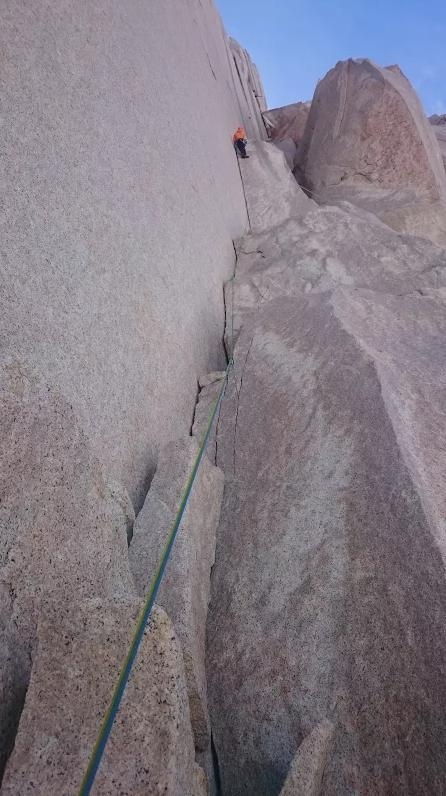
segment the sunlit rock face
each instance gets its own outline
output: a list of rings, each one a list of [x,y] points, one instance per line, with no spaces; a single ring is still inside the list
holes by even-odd
[[[288,170],[276,168],[269,206],[266,195],[256,205],[258,176],[265,173],[265,144],[242,166],[252,225],[262,229],[240,241],[236,276],[226,289],[226,304],[234,310],[227,338],[234,340],[234,366],[218,427],[217,463],[225,472],[225,488],[213,576],[208,631],[208,685],[212,727],[224,794],[308,793],[323,796],[347,793],[424,796],[445,793],[446,693],[442,675],[446,644],[444,621],[446,609],[445,451],[446,251],[427,239],[397,233],[373,214],[351,204],[319,207],[313,202],[289,205],[291,217],[277,219],[276,197],[281,179],[288,193]]]
[[[446,177],[438,144],[432,127],[427,120],[415,91],[397,66],[381,68],[366,59],[351,60],[337,64],[317,86],[304,135],[299,149],[297,175],[318,200],[328,202],[351,201],[375,213],[396,230],[428,237],[440,244],[446,244]]]

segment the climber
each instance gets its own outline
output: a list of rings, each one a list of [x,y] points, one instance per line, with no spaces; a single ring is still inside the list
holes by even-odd
[[[247,158],[250,156],[246,152],[246,148],[247,140],[246,133],[243,127],[238,127],[236,131],[233,136],[233,141],[234,145],[238,150],[242,158]]]

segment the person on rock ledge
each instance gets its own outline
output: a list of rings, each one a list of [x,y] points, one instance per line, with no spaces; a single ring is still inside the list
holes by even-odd
[[[233,136],[233,141],[234,145],[238,150],[242,158],[247,158],[250,156],[246,152],[246,148],[247,140],[246,133],[243,127],[238,127],[236,131]]]

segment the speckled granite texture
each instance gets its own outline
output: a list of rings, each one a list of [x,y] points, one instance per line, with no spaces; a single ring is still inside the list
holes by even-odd
[[[260,132],[251,107],[239,107],[243,92],[236,92],[229,43],[213,3],[189,0],[76,3],[7,1],[0,9],[0,39],[2,94],[2,190],[7,199],[3,207],[2,236],[0,338],[3,350],[11,353],[25,368],[33,368],[44,383],[57,386],[71,403],[108,474],[124,483],[132,498],[140,502],[160,445],[186,432],[192,419],[198,375],[224,363],[221,342],[223,323],[222,282],[232,273],[234,257],[232,240],[244,231],[247,222],[243,193],[231,138],[238,123],[249,125],[252,137]]]
[[[37,794],[41,796],[73,796],[78,790],[119,669],[131,638],[131,633],[140,605],[139,601],[111,601],[91,600],[79,604],[68,612],[62,612],[54,606],[39,622],[39,643],[27,698],[15,747],[7,768],[2,788],[2,796]],[[93,787],[94,796],[142,796],[159,794],[207,796],[206,777],[195,763],[182,655],[170,621],[164,612],[155,608],[143,640],[137,660]]]
[[[62,613],[84,599],[134,595],[126,549],[135,513],[142,504],[161,446],[190,432],[199,375],[225,366],[222,338],[224,319],[223,282],[234,271],[233,239],[245,231],[248,222],[239,169],[232,142],[232,131],[242,122],[253,136],[265,134],[253,109],[253,89],[259,90],[258,76],[245,51],[241,51],[250,81],[245,105],[229,41],[213,2],[197,0],[98,0],[94,2],[8,0],[0,6],[1,164],[2,201],[0,263],[0,416],[2,432],[0,530],[0,766],[11,749],[36,646],[36,626],[41,612],[59,604]]]
[[[295,794],[385,796],[445,796],[446,690],[444,677],[446,594],[445,477],[446,251],[428,240],[398,234],[371,214],[345,203],[340,208],[292,202],[293,218],[278,220],[274,189],[269,208],[266,195],[257,203],[257,181],[268,160],[265,143],[253,150],[243,169],[253,227],[264,230],[241,240],[235,280],[227,287],[227,306],[234,300],[234,363],[218,426],[217,463],[225,472],[225,488],[212,582],[207,661],[210,715],[224,793],[233,796],[271,796],[279,793],[286,779]],[[330,722],[330,746],[316,736]],[[280,171],[276,152],[273,162],[278,191]],[[282,162],[284,190],[288,190],[286,167]]]

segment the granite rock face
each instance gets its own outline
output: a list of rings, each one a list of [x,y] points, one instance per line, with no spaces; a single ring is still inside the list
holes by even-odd
[[[425,117],[418,98],[409,82],[397,67],[380,68],[366,60],[349,60],[337,64],[317,86],[304,135],[299,149],[297,175],[314,194],[317,200],[332,203],[346,199],[373,212],[396,230],[425,236],[442,245],[446,243],[446,177],[439,148],[432,127]]]
[[[127,541],[133,531],[134,511],[142,505],[161,447],[190,432],[199,373],[224,366],[222,285],[234,269],[233,239],[246,231],[247,213],[231,134],[243,122],[254,138],[266,135],[261,113],[265,103],[259,75],[245,51],[246,72],[237,69],[231,44],[212,0],[173,0],[167,3],[62,3],[52,0],[40,5],[12,0],[0,8],[0,56],[2,80],[2,113],[9,122],[2,127],[2,223],[0,340],[2,349],[0,403],[2,438],[0,525],[0,770],[11,749],[24,700],[36,644],[36,629],[41,612],[59,604],[61,612],[87,598],[109,599],[136,594],[128,563]]]
[[[206,433],[212,412],[219,398],[225,376],[225,371],[215,372],[199,378],[199,392],[197,402],[195,409],[192,433],[199,445],[202,441]],[[218,422],[218,415],[211,429],[209,439],[206,450],[206,454],[210,460],[214,463],[216,462],[216,429]],[[230,348],[226,349],[230,352]]]
[[[216,530],[219,518],[223,491],[223,473],[204,456],[196,480],[157,599],[158,604],[166,610],[172,621],[183,650],[192,724],[196,749],[201,752],[210,747],[210,730],[207,706],[207,692],[205,668],[205,630],[210,592],[210,575],[215,557]],[[191,437],[169,444],[162,452],[148,496],[135,522],[133,537],[129,552],[130,564],[139,594],[144,595],[156,569],[179,505],[183,491],[198,452],[197,442]]]
[[[38,633],[39,641],[26,702],[14,748],[5,773],[1,796],[33,794],[37,796],[71,796],[78,790],[104,714],[129,644],[134,623],[141,605],[139,600],[118,601],[87,600],[65,614],[56,607],[40,619]],[[182,654],[171,623],[163,611],[155,608],[142,642],[141,649],[110,737],[93,789],[93,794],[164,794],[206,796],[207,784],[195,761]]]
[[[321,796],[343,793],[422,796],[445,794],[446,692],[442,675],[446,646],[444,623],[446,604],[445,449],[446,251],[425,239],[397,234],[373,214],[346,203],[337,208],[309,206],[277,226],[273,198],[269,209],[261,205],[262,234],[247,236],[240,244],[234,291],[235,317],[235,366],[218,426],[217,463],[225,471],[225,489],[208,621],[208,683],[212,724],[224,794],[277,794],[296,770],[293,761],[300,748]],[[305,752],[305,738],[328,722],[333,729],[323,765],[316,744]],[[244,186],[248,196],[264,163],[252,157]]]
[[[439,146],[445,168],[446,170],[446,114],[440,116],[436,115],[429,117],[430,124],[433,126],[433,130]]]
[[[426,239],[397,235],[373,215],[348,203],[341,203],[341,207],[331,206],[318,207],[311,201],[309,211],[297,218],[288,219],[278,226],[243,239],[239,246],[236,278],[225,285],[225,298],[228,316],[231,320],[227,327],[226,340],[229,348],[231,337],[236,342],[247,315],[255,315],[263,304],[276,297],[323,292],[344,286],[353,286],[396,294],[415,292],[421,295],[433,289],[446,288],[445,251]]]
[[[319,796],[321,789],[326,762],[331,749],[334,728],[330,721],[325,720],[315,727],[302,742],[295,757],[284,785],[279,796]]]
[[[270,124],[270,132],[271,140],[275,142],[290,138],[298,146],[302,139],[310,111],[311,102],[297,102],[289,105],[267,110],[263,115]]]
[[[432,125],[437,126],[446,125],[446,114],[434,114],[429,117],[429,121]]]
[[[247,221],[240,177],[232,143],[232,131],[243,122],[253,138],[266,135],[258,101],[263,93],[255,67],[249,62],[249,86],[242,85],[244,72],[237,73],[230,43],[213,2],[174,0],[168,3],[113,4],[100,0],[92,6],[52,0],[42,5],[12,1],[0,8],[0,40],[5,124],[2,132],[3,192],[6,196],[2,227],[0,340],[3,348],[25,368],[33,368],[50,390],[57,389],[72,406],[108,476],[123,484],[138,508],[142,503],[161,445],[188,432],[194,407],[197,375],[225,364],[220,340],[224,319],[221,297],[222,283],[232,273],[234,257],[232,240],[245,232]]]
[[[338,64],[318,86],[303,132],[308,106],[276,109],[276,144],[266,144],[264,89],[247,51],[227,37],[212,1],[115,4],[27,3],[11,0],[0,11],[1,64],[8,124],[2,127],[6,200],[2,229],[0,405],[2,456],[0,468],[0,769],[7,763],[1,793],[68,796],[77,790],[148,585],[156,568],[221,382],[227,354],[236,360],[216,428],[201,467],[147,632],[95,786],[95,794],[204,794],[221,786],[223,796],[370,794],[378,796],[446,796],[446,687],[444,683],[446,590],[446,430],[446,248],[446,180],[436,137],[406,79],[396,67],[381,69],[364,60]],[[241,122],[248,131],[250,159],[237,162],[230,134]],[[298,175],[323,206],[308,198],[290,172],[298,154]],[[228,283],[234,264],[233,240],[249,230],[237,245],[237,273]],[[220,774],[214,778],[212,736]]]
[[[293,140],[288,138],[282,140],[274,142],[275,146],[284,154],[286,161],[292,172],[295,167],[297,151],[297,148]]]
[[[370,182],[380,187],[393,189],[408,187],[432,200],[446,200],[446,182],[438,152],[434,145],[434,134],[424,114],[418,98],[409,82],[398,67],[381,68],[367,60],[350,60],[338,63],[319,83],[316,89],[301,150],[301,163],[307,180],[317,192],[341,183]]]
[[[36,638],[35,631],[40,612],[51,605],[60,606],[61,611],[83,598],[96,596],[111,597],[121,594],[135,594],[127,556],[127,534],[134,517],[126,492],[115,483],[108,483],[71,406],[57,390],[49,391],[32,371],[26,371],[16,360],[6,358],[1,362],[0,417],[2,432],[2,453],[0,469],[1,516],[2,524],[0,567],[0,666],[2,673],[2,699],[0,711],[1,754],[4,761],[10,749],[26,690]]]
[[[292,171],[299,162],[298,149],[302,140],[308,118],[310,112],[311,102],[296,102],[291,105],[285,105],[280,108],[272,108],[263,114],[269,133],[271,140],[284,153],[287,163]]]
[[[8,360],[2,364],[1,418],[3,450],[0,478],[4,527],[0,580],[1,749],[5,763],[13,745],[1,793],[74,794],[98,727],[125,653],[140,604],[136,593],[145,594],[198,445],[192,438],[170,445],[170,453],[162,453],[147,501],[135,524],[132,506],[125,491],[116,482],[107,482],[70,407],[58,392],[51,393],[40,385],[36,376]],[[146,637],[151,639],[138,656],[133,685],[117,720],[118,729],[94,793],[208,793],[208,777],[195,765],[194,746],[207,752],[206,764],[211,778],[209,723],[204,666],[205,626],[216,532],[223,487],[223,474],[205,458],[160,597],[172,612],[180,641],[175,640],[171,622],[157,612]],[[126,543],[131,534],[139,558],[133,581]],[[40,483],[34,486],[29,474],[40,467]]]
[[[263,113],[269,132],[271,139],[275,144],[284,154],[290,168],[293,170],[298,160],[298,149],[304,133],[310,110],[311,102],[300,102],[269,110]]]
[[[259,142],[250,147],[250,152],[255,160],[255,166],[251,167],[251,161],[241,161],[242,176],[247,186],[246,199],[250,228],[251,232],[260,232],[274,224],[279,224],[291,216],[297,216],[305,209],[311,206],[311,202],[296,182],[287,165],[283,154],[269,144],[263,142]]]
[[[267,139],[267,135],[262,113],[266,108],[266,101],[265,94],[258,70],[245,49],[233,38],[229,38],[229,54],[231,66],[234,72],[234,83],[240,106],[243,110],[243,121],[248,137],[257,140]]]

